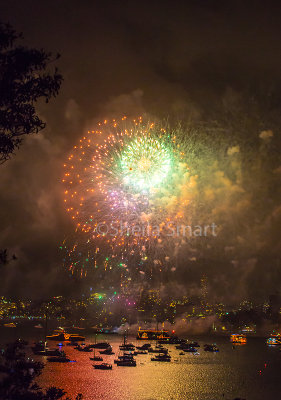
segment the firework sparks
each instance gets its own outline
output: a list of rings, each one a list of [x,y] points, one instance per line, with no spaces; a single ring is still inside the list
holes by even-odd
[[[98,130],[88,132],[80,141],[79,145],[75,146],[65,165],[65,172],[63,181],[66,187],[65,192],[66,209],[77,223],[76,230],[85,234],[86,242],[91,243],[92,248],[102,248],[104,253],[111,254],[118,259],[132,259],[139,265],[143,265],[149,258],[150,264],[161,268],[167,261],[167,254],[163,251],[167,245],[167,241],[162,237],[170,221],[177,221],[182,219],[185,213],[183,209],[189,205],[186,198],[182,201],[181,196],[187,192],[183,189],[193,184],[186,160],[187,156],[182,142],[178,140],[176,135],[169,132],[159,124],[149,123],[144,124],[141,119],[131,123],[124,120],[119,124],[114,120],[111,124],[107,121],[100,125]],[[97,256],[92,257],[96,266]],[[169,240],[169,247],[173,241]]]

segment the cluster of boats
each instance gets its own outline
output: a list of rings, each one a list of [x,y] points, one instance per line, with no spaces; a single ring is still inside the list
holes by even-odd
[[[180,356],[190,353],[194,355],[199,355],[198,350],[200,346],[197,341],[191,341],[184,339],[180,339],[175,336],[169,336],[165,333],[160,335],[153,336],[152,329],[147,336],[144,330],[138,332],[138,339],[143,340],[148,337],[156,337],[156,343],[153,347],[149,342],[139,346],[127,342],[125,334],[122,344],[119,347],[119,354],[113,363],[119,366],[125,366],[134,367],[137,365],[135,356],[149,354],[151,362],[171,362],[171,357],[169,353],[168,348],[163,346],[171,344],[175,345],[176,349],[180,351]],[[93,364],[94,369],[112,369],[112,364],[104,362],[103,356],[114,355],[112,347],[109,342],[101,342],[97,343],[95,338],[95,344],[84,344],[85,337],[78,334],[70,334],[58,329],[53,335],[46,336],[47,340],[53,340],[61,342],[66,342],[66,346],[71,346],[79,352],[93,352],[93,356],[90,357],[90,360],[98,363]],[[52,362],[69,362],[71,361],[62,350],[63,343],[59,343],[57,348],[48,348],[46,340],[33,344],[32,350],[35,355],[47,356],[47,361]],[[233,345],[244,344],[248,341],[244,334],[231,334],[230,339]],[[281,345],[281,334],[273,334],[267,340],[267,345]],[[209,352],[218,352],[219,350],[216,344],[205,344],[202,351]]]
[[[59,348],[49,348],[46,346],[46,342],[41,341],[36,343],[31,348],[34,354],[36,355],[47,356],[47,361],[52,362],[69,362],[71,361],[66,355],[64,351],[63,351]]]
[[[124,336],[124,341],[119,347],[120,351],[124,353],[118,356],[118,358],[113,361],[118,366],[137,366],[136,361],[134,357],[140,354],[150,354],[153,356],[149,359],[153,362],[171,362],[171,357],[168,349],[164,347],[162,343],[156,342],[156,345],[153,347],[150,343],[146,343],[141,346],[135,346],[132,344],[126,342],[126,338]],[[183,340],[178,340],[176,349],[183,351],[179,354],[184,356],[185,352],[190,352],[195,354],[199,354],[197,348],[201,346],[196,342],[190,342]],[[209,344],[211,345],[204,344],[204,351],[217,352],[220,351],[215,344]],[[109,364],[97,364],[93,366],[96,369],[111,369],[113,365]]]
[[[134,367],[137,365],[134,356],[141,353],[137,352],[134,345],[130,343],[127,343],[126,338],[124,335],[124,341],[119,347],[119,348],[121,355],[118,356],[114,361],[114,362],[117,366],[121,366]],[[106,363],[102,363],[100,364],[95,364],[92,366],[96,369],[112,369],[112,364]],[[109,343],[108,346],[104,351],[100,352],[100,354],[115,354],[112,352],[112,348]],[[104,360],[99,360],[100,357],[95,357],[95,356],[90,358],[90,360],[97,361],[102,361]],[[99,348],[104,343],[99,343],[97,344],[96,344],[95,348]]]
[[[199,355],[198,349],[200,346],[197,341],[190,342],[186,340],[182,340],[180,344],[176,346],[176,349],[181,350],[181,351],[180,355],[184,355],[186,353],[192,353],[195,355]],[[216,344],[206,344],[203,346],[203,350],[207,352],[218,352],[219,350]]]
[[[93,352],[93,356],[89,357],[91,361],[100,362],[93,365],[94,369],[112,369],[112,364],[104,362],[103,356],[114,355],[112,347],[108,342],[97,342],[95,337],[95,344],[84,344],[85,337],[78,334],[71,334],[67,333],[63,330],[56,330],[53,335],[46,336],[46,339],[49,340],[59,341],[58,348],[48,348],[45,341],[37,342],[32,348],[33,353],[37,355],[47,356],[47,361],[52,362],[70,362],[71,360],[67,357],[65,352],[60,348],[65,345],[61,342],[65,342],[66,346],[71,346],[79,352]],[[201,346],[196,341],[190,342],[184,339],[180,339],[175,336],[170,337],[166,334],[156,335],[153,336],[153,332],[149,330],[149,338],[156,338],[156,343],[154,347],[149,343],[138,346],[128,342],[125,335],[122,343],[119,347],[120,353],[114,361],[117,366],[135,367],[137,365],[135,357],[139,355],[151,354],[151,362],[171,362],[171,357],[168,350],[163,344],[176,344],[176,349],[181,350],[180,356],[188,353],[199,354],[197,348]],[[218,348],[213,344],[211,345],[204,345],[204,351],[217,352]],[[146,338],[145,331],[141,331],[141,339],[144,340]],[[97,350],[99,354],[95,354]],[[140,334],[137,338],[140,339]]]
[[[63,363],[72,361],[67,357],[65,353],[61,348],[64,345],[61,343],[58,344],[58,348],[51,348],[47,347],[47,340],[58,341],[62,342],[64,341],[68,341],[67,345],[73,346],[77,346],[79,341],[85,340],[85,337],[78,334],[69,334],[62,330],[55,330],[53,335],[46,336],[45,341],[40,341],[34,344],[31,348],[35,355],[47,356],[47,362],[61,362]]]
[[[266,344],[270,346],[277,346],[281,345],[281,334],[279,333],[272,333],[266,340]],[[230,336],[230,340],[234,346],[235,345],[240,344],[240,345],[245,344],[247,343],[247,339],[246,335],[242,334],[233,334]]]

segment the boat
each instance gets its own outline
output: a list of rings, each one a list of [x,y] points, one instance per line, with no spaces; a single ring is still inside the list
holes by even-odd
[[[277,345],[281,345],[281,334],[279,333],[275,334],[272,334],[266,341],[267,344],[269,345],[273,345],[273,346]]]
[[[151,344],[149,343],[145,343],[147,344],[143,344],[142,346],[136,346],[136,349],[139,350],[148,350],[151,346]]]
[[[71,341],[85,341],[85,336],[77,334],[67,334],[69,335],[68,340]]]
[[[194,343],[197,344],[195,343],[199,344],[197,342],[193,342],[189,343],[184,342],[182,343],[181,344],[176,346],[176,349],[188,352],[192,352],[196,351],[196,348],[194,347],[201,347],[199,346],[194,346]]]
[[[62,352],[58,349],[51,349],[45,348],[46,349],[39,351],[37,351],[33,354],[37,355],[48,356],[61,356],[62,354]]]
[[[129,351],[131,351],[135,349],[135,346],[132,344],[123,344],[125,345],[121,345],[119,346],[120,350]]]
[[[136,338],[138,340],[167,340],[171,337],[170,336],[167,330],[149,329],[143,329],[139,328]]]
[[[133,355],[140,355],[147,354],[149,353],[145,350],[137,350],[135,351],[134,351]]]
[[[122,366],[135,367],[136,365],[136,361],[133,359],[126,359],[128,360],[122,359],[124,360],[116,360],[117,367],[118,366]]]
[[[78,345],[78,346],[74,348],[81,352],[91,352],[94,350],[88,346],[82,346]]]
[[[72,361],[66,356],[64,352],[63,353],[62,351],[60,356],[52,356],[47,358],[47,361],[50,362],[57,362],[64,363]]]
[[[149,348],[148,351],[148,353],[155,353],[159,354],[162,353],[166,354],[168,353],[168,349],[164,348]]]
[[[193,353],[197,352],[196,348],[191,346],[188,347],[183,349],[184,352],[187,353],[185,352]]]
[[[232,334],[230,337],[230,341],[234,344],[245,344],[247,341],[246,335],[242,334]]]
[[[65,335],[67,334],[63,331],[61,330],[55,330],[53,334],[51,335],[46,336],[46,339],[51,340],[60,341],[64,341],[69,339],[69,335]]]
[[[103,361],[103,358],[99,356],[93,356],[95,357],[90,357],[90,360],[93,361]]]
[[[187,342],[188,345],[192,347],[200,347],[199,343],[197,341],[193,341],[191,342]]]
[[[86,352],[92,352],[92,349],[87,347],[88,346],[86,346],[81,348],[77,351]]]
[[[59,354],[57,353],[58,349],[55,349],[55,351],[52,350],[47,348],[47,337],[48,317],[48,312],[46,311],[44,328],[44,341],[42,340],[38,342],[35,342],[33,347],[31,347],[32,350],[34,354],[41,355],[50,355],[48,356],[56,355],[58,356]],[[42,328],[44,327],[40,324],[36,326],[37,327],[42,326]]]
[[[204,347],[204,351],[213,352],[217,352],[219,351],[218,347],[214,344],[208,345],[209,344],[205,344]]]
[[[181,350],[182,350],[189,347],[189,344],[185,341],[181,343],[177,345],[176,344],[176,349]]]
[[[116,354],[112,351],[112,347],[110,345],[110,347],[106,349],[99,352],[100,354],[111,355]]]
[[[48,343],[41,341],[33,343],[35,345],[31,347],[32,351],[35,355],[48,356],[59,356],[62,354],[61,350],[56,348],[50,349],[45,345]]]
[[[150,359],[152,360],[150,361],[168,362],[172,361],[171,360],[171,356],[167,354],[159,354],[154,357]]]
[[[165,336],[161,338],[161,334],[158,338],[158,343],[165,344],[181,344],[183,340],[183,339],[178,338],[173,332],[170,337]]]
[[[124,334],[124,338],[123,342],[119,347],[120,350],[125,351],[131,351],[135,350],[135,346],[131,343],[127,343],[127,339],[126,334]]]
[[[132,353],[125,353],[125,350],[131,351],[129,350],[134,350],[134,346],[127,345],[126,340],[126,336],[124,333],[124,338],[123,345],[119,346],[120,350],[123,351],[123,355],[118,356],[118,358],[113,362],[117,364],[117,366],[126,366],[131,367],[136,366],[136,362],[134,358]]]
[[[62,363],[71,362],[71,361],[68,357],[64,356],[51,356],[53,357],[48,357],[47,360],[49,362],[58,362]]]
[[[112,368],[112,364],[104,363],[100,364],[97,364],[92,366],[96,369],[107,370],[111,370]]]
[[[92,344],[87,347],[91,348],[102,349],[106,349],[111,346],[110,345],[108,342],[101,342],[99,343]]]
[[[58,329],[60,330],[55,330],[53,334],[45,337],[49,340],[62,341],[84,341],[85,339],[85,337],[81,335],[75,334],[70,334],[66,333],[64,330]]]
[[[103,358],[99,356],[96,356],[96,352],[95,354],[96,349],[95,347],[93,348],[94,354],[95,355],[91,358],[90,356],[90,360],[95,361],[103,361]],[[96,344],[96,336],[98,335],[95,335],[95,346]],[[91,348],[91,344],[89,347]]]
[[[3,325],[5,328],[16,328],[17,327],[15,323],[7,323]]]
[[[46,342],[40,341],[39,342],[35,342],[34,344],[35,345],[31,347],[31,349],[35,355],[37,352],[44,351],[46,347]]]
[[[115,363],[117,364],[118,361],[123,361],[132,360],[134,359],[133,354],[123,354],[125,355],[118,356],[118,358],[114,360],[114,364]]]

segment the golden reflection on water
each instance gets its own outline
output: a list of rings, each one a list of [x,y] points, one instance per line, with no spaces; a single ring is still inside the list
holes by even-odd
[[[265,359],[272,358],[271,366],[280,361],[280,354],[270,351],[261,340],[233,350],[228,338],[221,338],[216,341],[220,349],[220,353],[212,353],[204,352],[202,346],[206,341],[200,341],[199,357],[188,353],[181,357],[173,344],[168,346],[172,359],[171,363],[150,362],[151,354],[136,356],[137,367],[119,367],[113,362],[119,352],[118,346],[123,338],[116,336],[106,337],[97,339],[111,342],[115,355],[103,355],[104,362],[108,362],[113,364],[113,370],[95,370],[89,358],[92,354],[80,352],[68,346],[63,347],[69,357],[77,362],[64,364],[56,363],[47,363],[43,373],[38,382],[43,386],[55,386],[63,388],[72,397],[81,392],[86,400],[183,400],[206,400],[233,399],[237,397],[242,397],[248,400],[255,400],[264,399],[263,391],[267,392],[267,399],[275,398],[275,390],[277,395],[278,389],[272,380],[269,369],[263,371],[262,375],[257,372]],[[48,347],[54,347],[55,342]],[[90,342],[94,342],[93,336]]]

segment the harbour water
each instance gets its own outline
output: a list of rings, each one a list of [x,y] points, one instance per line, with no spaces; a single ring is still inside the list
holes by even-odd
[[[196,356],[190,353],[180,356],[174,345],[166,345],[172,358],[170,363],[151,362],[151,354],[136,356],[137,367],[118,367],[113,362],[118,355],[122,337],[117,335],[98,335],[97,341],[107,341],[112,345],[115,355],[103,355],[103,361],[113,364],[113,370],[94,370],[91,359],[92,353],[80,352],[69,346],[62,347],[69,358],[76,362],[66,363],[48,363],[46,357],[32,356],[34,359],[43,361],[46,365],[37,383],[44,387],[53,386],[61,387],[74,398],[77,393],[82,393],[85,400],[203,400],[218,400],[223,399],[232,400],[237,397],[249,400],[276,400],[281,398],[281,381],[280,377],[281,353],[279,347],[270,347],[265,344],[265,338],[249,338],[246,345],[232,347],[228,337],[206,336],[188,337],[199,342],[200,346],[198,350],[200,354]],[[31,344],[34,340],[40,339],[38,332],[20,334],[16,328],[9,334],[1,328],[0,335],[1,344],[20,336]],[[216,343],[220,351],[216,353],[205,352],[202,347],[206,343]],[[86,342],[94,343],[94,335],[88,335]],[[50,342],[48,347],[55,347],[58,342]],[[136,344],[135,336],[127,339]],[[138,345],[145,343],[137,341]]]

